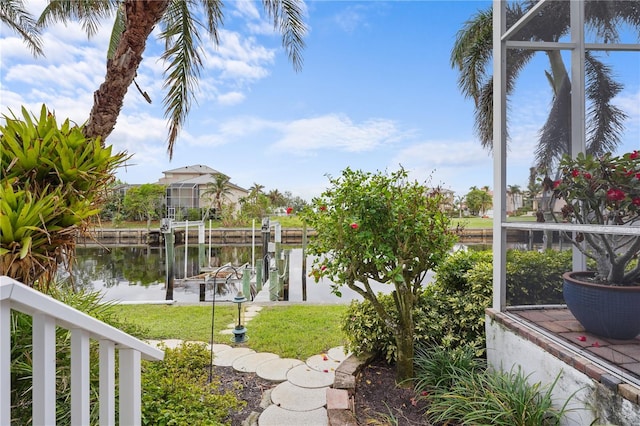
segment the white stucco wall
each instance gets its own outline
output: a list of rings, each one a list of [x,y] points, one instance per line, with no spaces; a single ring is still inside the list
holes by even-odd
[[[531,384],[539,382],[550,385],[560,373],[560,378],[554,388],[553,394],[555,405],[559,408],[574,394],[568,406],[569,410],[562,425],[580,426],[613,424],[623,426],[640,426],[640,407],[621,397],[594,380],[558,359],[530,341],[519,336],[487,315],[486,319],[487,349],[487,357],[489,365],[494,368],[509,371],[520,366]]]

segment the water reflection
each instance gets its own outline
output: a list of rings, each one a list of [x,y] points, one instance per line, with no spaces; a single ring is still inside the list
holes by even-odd
[[[137,301],[161,301],[165,299],[166,292],[165,281],[165,253],[162,248],[141,246],[131,247],[119,247],[106,248],[94,247],[77,247],[77,260],[73,270],[73,275],[76,287],[99,291],[104,295],[104,300]],[[344,286],[341,290],[342,298],[331,294],[331,282],[326,279],[316,284],[312,278],[307,277],[307,302],[345,304],[354,299],[363,300],[360,295]],[[230,263],[234,265],[251,264],[251,247],[237,246],[226,246],[213,249],[211,256],[211,266],[218,266]],[[290,250],[289,301],[302,301],[302,286],[303,276],[301,247]],[[217,278],[215,284],[212,279],[207,282],[206,300],[212,300],[214,287],[216,291],[216,300],[231,300],[236,294],[240,280],[229,280]],[[182,284],[177,281],[174,290],[174,300],[181,302],[199,302],[199,280]],[[186,277],[198,275],[198,247],[189,247],[187,256]],[[185,255],[183,247],[176,247],[174,269],[177,280],[185,277]],[[389,285],[371,282],[373,291],[387,293],[394,288]],[[430,273],[424,283],[432,280]],[[312,258],[308,258],[307,264],[311,265]]]

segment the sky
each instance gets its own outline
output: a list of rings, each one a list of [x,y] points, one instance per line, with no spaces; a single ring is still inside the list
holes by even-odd
[[[329,186],[329,177],[338,177],[346,167],[373,172],[390,172],[403,166],[412,178],[453,190],[458,196],[466,194],[472,186],[493,186],[491,153],[482,147],[473,131],[474,104],[459,93],[456,71],[450,67],[450,53],[458,30],[475,12],[491,5],[491,1],[333,1],[311,0],[306,2],[307,33],[301,72],[295,72],[259,1],[226,1],[218,47],[203,34],[204,64],[195,102],[175,146],[171,162],[167,153],[167,123],[162,112],[164,63],[159,59],[163,46],[152,33],[136,81],[154,102],[150,106],[132,85],[114,131],[106,141],[117,151],[127,151],[133,158],[116,174],[119,179],[129,184],[156,183],[166,170],[197,164],[206,165],[231,177],[233,183],[247,189],[256,183],[310,200]],[[34,58],[16,34],[0,24],[0,114],[19,113],[21,106],[37,113],[44,102],[60,121],[67,117],[80,124],[87,120],[95,91],[104,79],[107,47],[112,21],[105,20],[98,34],[89,40],[77,23],[51,25],[43,33],[45,57]],[[510,147],[507,156],[507,184],[526,188],[538,131],[547,117],[551,96],[543,71],[549,67],[543,54],[539,54],[518,79],[509,114]],[[640,149],[640,53],[617,52],[606,55],[624,88],[614,101],[628,116],[619,152]],[[27,8],[38,16],[46,2],[26,0]],[[622,41],[637,43],[633,36]]]

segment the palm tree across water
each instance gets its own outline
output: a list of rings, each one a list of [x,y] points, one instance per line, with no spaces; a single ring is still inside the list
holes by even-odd
[[[56,21],[79,20],[89,36],[95,34],[101,18],[116,15],[107,58],[105,80],[94,94],[94,103],[84,130],[86,137],[101,137],[103,142],[113,130],[122,107],[125,94],[132,83],[142,59],[148,37],[157,25],[161,29],[159,36],[165,43],[165,49],[160,58],[166,62],[164,87],[168,90],[164,98],[165,116],[169,121],[168,144],[168,155],[172,157],[175,142],[189,112],[202,68],[202,29],[218,44],[218,31],[223,25],[223,0],[51,0],[38,20],[38,24],[43,26]],[[306,24],[302,21],[305,10],[303,0],[263,0],[263,5],[275,28],[282,36],[282,43],[295,70],[301,70]],[[4,21],[5,0],[1,0],[3,16]]]
[[[491,150],[493,142],[493,78],[490,72],[492,65],[492,8],[490,7],[475,14],[458,33],[451,55],[451,66],[458,71],[458,85],[464,95],[473,99],[475,103],[475,124],[476,132],[483,146]],[[588,153],[597,154],[615,150],[619,142],[626,114],[612,103],[613,98],[621,91],[622,85],[614,80],[611,69],[595,54],[588,52],[585,57],[586,81],[586,95],[589,106],[586,120],[588,124],[586,145]],[[551,170],[564,153],[570,153],[570,99],[571,83],[560,50],[548,50],[543,52],[548,58],[551,71],[544,71],[554,97],[547,121],[542,128],[536,153],[536,167]],[[596,0],[585,0],[585,16],[586,22],[599,40],[605,42],[619,41],[621,24],[628,24],[640,34],[640,7],[638,1]],[[558,42],[570,32],[569,12],[570,1],[550,1],[540,10],[538,15],[516,34],[514,40]],[[507,96],[513,92],[518,76],[537,52],[529,49],[509,49],[507,56]],[[539,1],[526,0],[506,4],[507,28],[511,26]]]
[[[231,193],[230,184],[230,177],[221,173],[212,173],[213,181],[207,185],[206,190],[201,194],[204,196],[209,196],[213,197],[216,215],[220,215],[221,210],[222,212],[223,200]]]

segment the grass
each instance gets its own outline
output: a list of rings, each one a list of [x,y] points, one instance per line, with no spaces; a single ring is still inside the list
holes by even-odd
[[[246,345],[259,352],[269,352],[277,354],[284,358],[294,358],[303,360],[313,355],[322,353],[333,347],[343,345],[345,341],[340,326],[342,318],[347,309],[347,305],[288,305],[286,306],[264,307],[260,313],[246,325],[249,339]],[[145,328],[144,334],[136,337],[147,339],[179,339],[209,342],[211,333],[211,306],[119,305],[113,308],[116,315],[122,319]],[[232,337],[227,334],[220,334],[221,330],[226,329],[228,325],[237,322],[237,305],[216,305],[215,312],[214,343],[228,343]]]
[[[333,347],[346,344],[340,327],[343,317],[347,310],[348,305],[289,305],[281,307],[266,307],[261,310],[257,317],[248,324],[249,346],[259,352],[273,352],[283,357],[300,359],[304,360],[310,356],[322,353]]]

